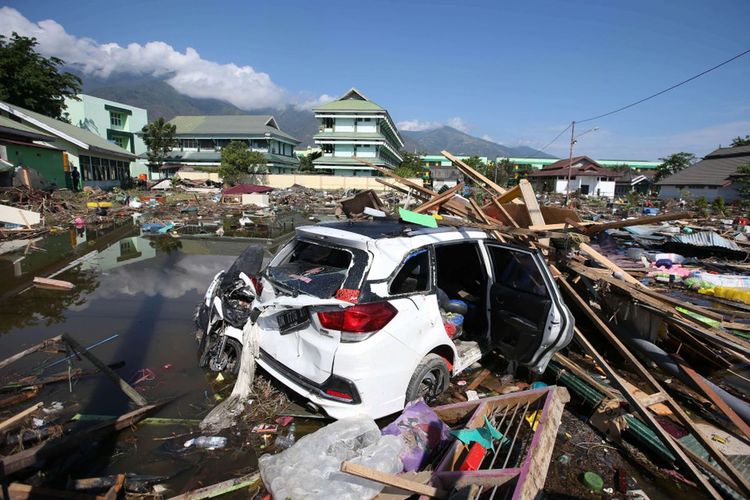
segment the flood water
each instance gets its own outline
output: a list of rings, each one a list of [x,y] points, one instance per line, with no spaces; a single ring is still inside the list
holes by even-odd
[[[72,454],[60,481],[67,477],[90,477],[123,472],[171,476],[165,483],[173,493],[236,476],[238,470],[255,465],[254,450],[236,447],[218,452],[181,449],[190,435],[174,439],[163,439],[197,430],[195,422],[217,403],[214,397],[215,375],[198,367],[192,313],[215,273],[229,266],[250,241],[235,239],[147,238],[139,236],[139,229],[130,223],[97,231],[72,229],[35,242],[33,248],[26,246],[0,255],[0,294],[3,298],[0,313],[0,360],[41,341],[66,332],[86,347],[116,335],[113,339],[91,350],[104,363],[125,363],[116,371],[151,402],[176,398],[151,416],[189,420],[183,425],[140,425],[137,430],[121,432],[116,440],[100,444],[96,452]],[[136,408],[111,379],[100,374],[75,380],[71,391],[67,382],[46,385],[38,397],[1,411],[9,416],[38,401],[63,403],[64,410],[49,419],[62,423],[75,414],[94,415],[119,415]],[[63,358],[64,354],[36,353],[0,370],[3,384],[39,372],[40,367]],[[83,262],[54,276],[76,284],[72,292],[26,288],[33,276],[48,276],[83,257]],[[44,375],[66,372],[68,365],[66,361],[43,370]],[[72,368],[93,368],[87,361],[72,360]],[[53,480],[55,470],[47,472]]]

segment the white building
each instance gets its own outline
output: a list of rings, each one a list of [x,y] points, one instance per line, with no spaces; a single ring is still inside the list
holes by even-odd
[[[530,172],[528,176],[529,181],[533,182],[537,190],[541,192],[553,192],[565,194],[577,192],[584,195],[610,198],[614,198],[616,181],[622,174],[603,167],[594,160],[586,156],[577,156],[569,162],[567,158],[546,166],[541,170]],[[570,187],[568,187],[568,179],[570,179]]]
[[[336,175],[357,176],[377,176],[377,171],[357,159],[361,159],[381,167],[394,169],[403,161],[399,152],[405,145],[388,111],[368,99],[354,87],[340,98],[320,106],[314,109],[315,116],[321,121],[319,133],[314,136],[315,144],[322,148],[322,156],[314,161],[315,170],[330,170]]]

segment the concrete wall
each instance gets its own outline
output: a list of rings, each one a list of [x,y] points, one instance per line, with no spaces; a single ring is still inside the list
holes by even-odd
[[[314,189],[323,190],[350,189],[370,189],[381,191],[390,189],[376,181],[376,177],[360,177],[316,175],[273,174],[258,176],[257,183],[280,189],[288,188],[295,184]],[[180,178],[193,180],[206,179],[220,183],[220,178],[217,173],[197,172],[179,172]],[[423,181],[418,178],[408,179],[420,185]]]
[[[38,171],[44,178],[47,182],[56,184],[60,188],[68,188],[72,186],[66,173],[63,166],[63,152],[59,150],[33,147],[10,143],[6,145],[7,149],[8,161],[15,166],[24,166],[32,168]]]
[[[354,118],[336,118],[334,125],[334,132],[354,132]]]
[[[703,196],[706,200],[710,202],[714,201],[717,197],[722,196],[726,202],[732,202],[740,199],[740,195],[733,186],[718,188],[690,188],[687,186],[661,186],[659,193],[659,199],[680,199],[684,194],[687,199],[697,199]]]
[[[615,181],[600,181],[595,177],[584,176],[571,179],[570,191],[574,192],[578,190],[583,186],[588,186],[588,196],[595,196],[613,198],[615,190]],[[555,192],[564,194],[567,193],[567,179],[555,179]],[[547,182],[552,182],[552,179],[548,179]]]

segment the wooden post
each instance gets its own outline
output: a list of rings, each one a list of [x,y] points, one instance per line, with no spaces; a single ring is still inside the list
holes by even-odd
[[[73,350],[87,359],[101,371],[115,381],[124,393],[139,406],[143,407],[148,404],[147,400],[131,386],[126,382],[110,368],[93,355],[88,350],[67,334],[62,335],[63,340],[69,344]]]
[[[616,348],[628,363],[629,367],[649,383],[655,392],[660,392],[664,394],[664,401],[674,413],[677,418],[720,465],[726,472],[742,489],[741,494],[750,495],[750,479],[746,478],[736,468],[714,445],[693,422],[684,411],[663,388],[661,385],[595,312],[589,306],[586,302],[566,280],[561,278],[558,282],[565,291],[584,312],[608,341]],[[641,404],[625,387],[620,378],[586,339],[578,329],[576,329],[576,338],[595,359],[613,381],[626,399],[654,429],[660,437],[684,462],[701,482],[709,493],[718,497],[718,492],[711,486],[706,477],[701,474],[693,463],[684,453],[681,449],[656,421],[646,407]]]
[[[501,195],[505,194],[507,190],[498,185],[491,180],[480,173],[447,151],[441,151],[441,154],[451,161],[456,167],[466,175],[474,180],[479,184],[485,184],[487,187],[482,188],[491,193],[491,189],[497,194]]]
[[[26,349],[0,362],[0,369],[30,354],[46,348],[62,340],[62,336],[57,336],[48,339],[40,343]]]
[[[436,498],[444,499],[448,499],[448,492],[429,485],[427,485],[403,478],[396,475],[387,473],[358,464],[344,461],[341,465],[341,471],[359,477],[378,482],[387,485],[418,494]]]
[[[28,408],[0,423],[0,431],[3,431],[14,426],[16,424],[44,405],[40,402]]]

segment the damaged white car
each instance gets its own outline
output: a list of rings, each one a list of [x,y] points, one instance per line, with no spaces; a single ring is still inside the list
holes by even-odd
[[[259,252],[247,250],[227,272],[218,274],[208,290],[197,315],[201,345],[201,364],[216,370],[237,370],[242,346],[242,329],[247,321],[256,322],[260,330],[258,364],[272,376],[335,419],[363,412],[376,418],[402,410],[407,402],[421,397],[430,402],[448,387],[449,379],[495,348],[511,363],[542,373],[553,355],[572,339],[574,322],[541,255],[535,250],[502,244],[478,230],[441,227],[434,230],[398,221],[345,221],[298,227],[294,239],[281,249],[261,273]]]

